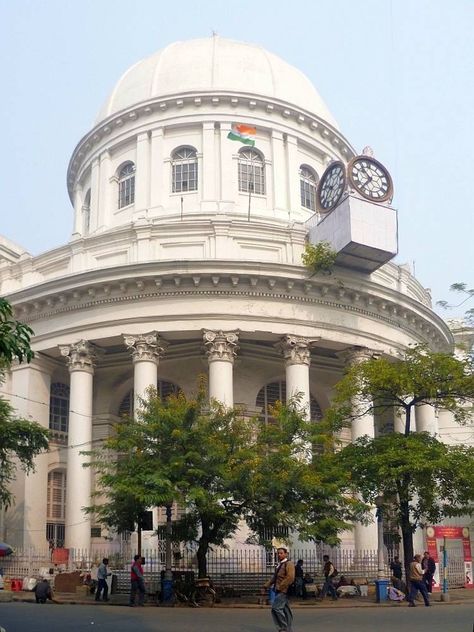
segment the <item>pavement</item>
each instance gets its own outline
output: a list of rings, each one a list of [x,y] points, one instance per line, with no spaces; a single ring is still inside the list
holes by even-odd
[[[403,608],[408,606],[407,602],[396,602],[388,601],[376,603],[374,595],[370,595],[366,597],[342,597],[335,601],[328,599],[321,601],[310,598],[306,600],[291,599],[291,608],[312,609],[329,609],[366,608]],[[444,601],[442,593],[433,593],[431,597],[432,604],[437,606],[474,603],[474,589],[453,589],[448,592],[449,601]],[[268,608],[267,603],[259,603],[256,597],[243,597],[241,598],[222,598],[220,602],[213,605],[214,608],[233,608],[256,609]],[[77,605],[105,605],[103,601],[96,602],[94,596],[82,593],[61,593],[55,592],[55,601],[60,604]],[[35,595],[29,591],[22,591],[16,592],[0,590],[0,602],[35,602]],[[128,606],[128,594],[113,594],[109,596],[108,606]],[[157,607],[156,600],[150,600],[144,607]],[[188,604],[177,603],[176,607],[188,607]],[[418,605],[424,607],[422,600]]]

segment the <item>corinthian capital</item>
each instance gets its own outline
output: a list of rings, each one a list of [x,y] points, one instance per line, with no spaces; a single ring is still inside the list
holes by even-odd
[[[224,361],[233,362],[238,348],[238,332],[229,332],[204,330],[203,333],[203,338],[206,348],[209,361],[210,362],[218,360]]]
[[[345,363],[350,366],[354,366],[362,363],[366,361],[380,357],[380,353],[370,349],[366,347],[359,346],[355,346],[343,351],[342,351],[337,354]]]
[[[152,361],[158,364],[159,360],[165,353],[168,346],[167,342],[160,338],[156,330],[145,334],[131,335],[123,335],[125,345],[132,353],[133,362],[148,361]]]
[[[98,355],[97,350],[92,344],[85,340],[80,340],[79,342],[69,345],[60,345],[60,352],[63,357],[65,357],[69,367],[69,371],[83,371],[93,373],[97,358]]]
[[[308,366],[310,365],[311,357],[310,349],[312,344],[319,339],[313,339],[291,335],[285,335],[275,346],[283,356],[287,365],[296,364],[304,364]]]

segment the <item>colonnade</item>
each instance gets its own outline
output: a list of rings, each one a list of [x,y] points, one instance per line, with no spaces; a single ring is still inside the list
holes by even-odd
[[[100,355],[96,347],[85,339],[76,343],[59,347],[61,354],[66,360],[70,374],[70,402],[67,461],[66,506],[66,547],[87,549],[90,545],[91,531],[90,517],[82,509],[91,504],[91,492],[92,474],[91,469],[83,466],[89,458],[81,453],[91,448],[92,435],[94,370]],[[227,407],[233,407],[233,374],[234,362],[239,350],[239,331],[203,330],[202,335],[208,362],[208,386],[210,399],[219,401]],[[287,401],[298,396],[298,405],[303,414],[310,420],[310,379],[311,347],[317,340],[288,334],[274,345],[285,363]],[[123,335],[124,346],[131,351],[134,371],[134,404],[136,410],[140,407],[149,387],[156,387],[159,363],[165,357],[169,344],[155,331],[142,334]],[[354,530],[355,548],[360,550],[377,548],[376,522],[368,525],[356,524]],[[374,415],[366,412],[356,418],[351,427],[351,441],[364,436],[375,437]],[[437,433],[437,424],[434,409],[428,405],[421,405],[416,408],[416,430]],[[368,350],[357,346],[344,353],[343,359],[348,364],[361,362],[374,355]],[[401,420],[395,419],[395,431],[403,431]],[[18,372],[17,378],[25,374]]]

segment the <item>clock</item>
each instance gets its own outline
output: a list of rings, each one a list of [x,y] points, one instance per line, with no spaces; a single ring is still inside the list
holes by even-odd
[[[328,167],[322,176],[317,188],[317,203],[319,211],[325,213],[331,211],[340,201],[346,187],[346,180],[345,165],[340,161],[333,161]]]
[[[393,185],[391,177],[386,168],[379,162],[370,156],[361,155],[356,157],[351,160],[348,166],[348,177],[351,185],[360,195],[369,200],[376,202],[382,202],[393,199]]]

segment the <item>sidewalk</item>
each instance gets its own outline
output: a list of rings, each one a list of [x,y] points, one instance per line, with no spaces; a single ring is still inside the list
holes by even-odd
[[[313,609],[327,609],[388,607],[401,608],[408,607],[407,601],[401,603],[388,601],[381,603],[376,603],[373,595],[365,598],[359,597],[343,597],[335,601],[327,599],[322,602],[311,599],[304,601],[292,599],[291,604],[292,608]],[[109,603],[95,602],[95,596],[72,593],[55,593],[55,598],[58,602],[71,605],[95,605],[104,607],[115,606],[128,606],[128,594],[111,594]],[[449,602],[441,602],[441,593],[433,593],[431,599],[432,604],[441,608],[445,603],[452,604],[474,603],[474,590],[464,589],[454,589],[449,592]],[[268,605],[257,603],[257,598],[223,598],[221,602],[214,604],[213,608],[242,608],[257,609],[268,608]],[[0,602],[35,602],[34,593],[27,591],[15,592],[0,590]],[[157,603],[153,601],[146,603],[144,607],[156,607]],[[188,604],[178,603],[175,607],[189,607]],[[417,604],[423,607],[423,602]]]

